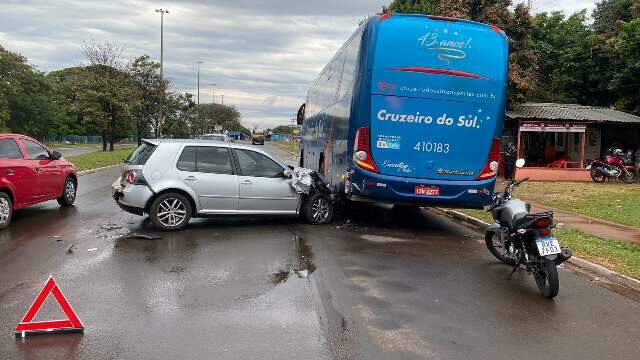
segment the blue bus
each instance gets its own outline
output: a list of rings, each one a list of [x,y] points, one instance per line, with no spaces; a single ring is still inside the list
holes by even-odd
[[[300,165],[318,171],[342,194],[352,200],[407,204],[478,208],[488,203],[494,188],[501,148],[500,138],[504,119],[508,74],[508,44],[506,35],[497,27],[472,21],[433,16],[398,14],[386,14],[370,18],[361,25],[325,67],[308,92],[306,102],[298,110],[298,124],[302,126]]]

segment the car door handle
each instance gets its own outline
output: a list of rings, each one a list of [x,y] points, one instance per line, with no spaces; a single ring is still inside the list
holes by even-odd
[[[12,175],[14,174],[14,170],[12,169],[7,169],[6,172],[8,175]]]
[[[252,185],[252,182],[249,180],[245,180],[240,183],[243,185]]]
[[[190,181],[194,181],[198,179],[194,176],[189,176],[183,180]]]

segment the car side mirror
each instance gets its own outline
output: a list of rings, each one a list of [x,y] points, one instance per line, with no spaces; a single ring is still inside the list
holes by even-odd
[[[515,164],[517,168],[521,168],[524,167],[525,163],[525,159],[520,158],[520,159],[517,160]]]
[[[306,104],[303,103],[298,110],[296,119],[297,121],[297,125],[301,125],[303,124],[305,112]]]
[[[52,151],[51,155],[50,153],[50,159],[54,160],[58,160],[63,157],[62,156],[59,152],[55,151]]]
[[[292,175],[291,170],[287,169],[286,169],[282,172],[282,176],[285,178],[291,178]]]

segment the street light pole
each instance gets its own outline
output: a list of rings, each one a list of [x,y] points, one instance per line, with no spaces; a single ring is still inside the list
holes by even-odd
[[[162,9],[155,9],[155,12],[161,14],[161,43],[160,66],[160,71],[161,89],[163,93],[161,97],[160,106],[159,122],[156,137],[159,138],[161,134],[161,130],[163,122],[163,108],[164,92],[163,69],[163,19],[164,15],[169,13],[169,11],[161,8]]]
[[[204,61],[198,61],[196,62],[197,66],[197,105],[201,104],[200,103],[199,101],[200,91],[200,74],[199,70],[200,66],[203,62]]]
[[[221,95],[221,105],[224,105],[224,95]]]
[[[211,87],[212,86],[211,90],[212,96],[212,104],[215,104],[214,87],[218,84],[214,83],[210,83]]]

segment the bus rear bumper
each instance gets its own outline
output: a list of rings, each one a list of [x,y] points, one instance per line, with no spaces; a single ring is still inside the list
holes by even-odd
[[[415,178],[396,177],[374,173],[357,168],[352,170],[345,188],[346,195],[357,201],[368,201],[398,204],[412,204],[422,206],[456,207],[467,208],[479,208],[489,203],[494,190],[496,179],[495,177],[486,180],[472,181],[438,180]],[[438,188],[439,195],[415,195],[416,186],[426,186]]]

